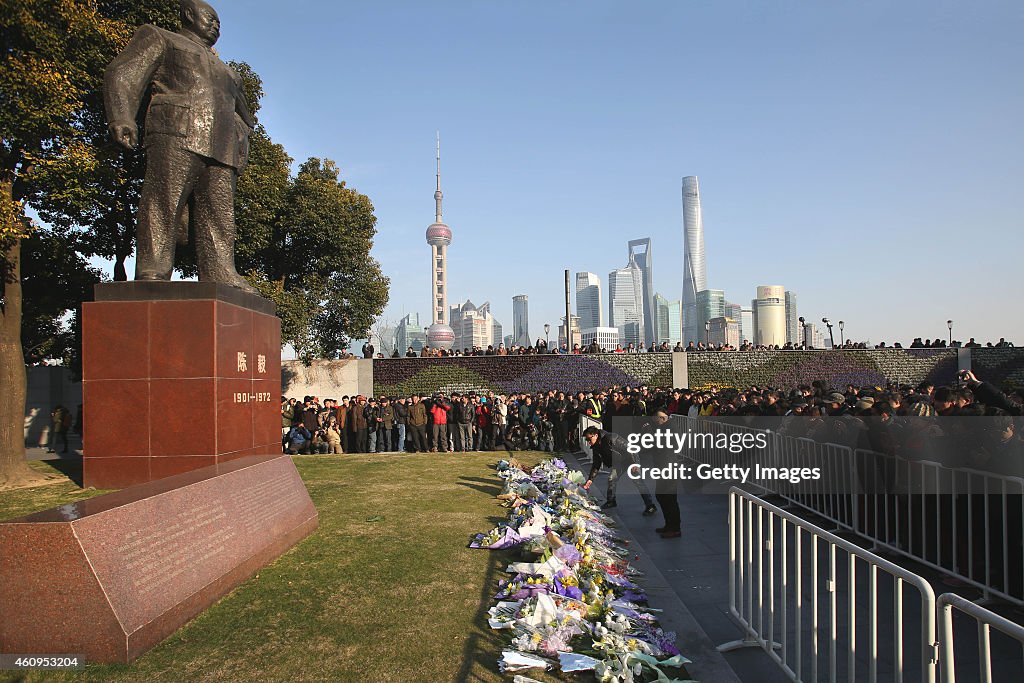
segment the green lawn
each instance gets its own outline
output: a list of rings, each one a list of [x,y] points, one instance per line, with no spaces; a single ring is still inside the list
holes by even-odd
[[[496,670],[504,635],[487,628],[486,613],[509,554],[466,548],[471,534],[490,529],[506,516],[494,498],[501,486],[491,466],[501,454],[464,454],[307,456],[295,460],[320,515],[320,526],[313,534],[133,664],[125,666],[92,666],[84,671],[61,673],[0,672],[0,680],[233,681],[509,681]],[[0,494],[0,519],[6,519],[97,494],[65,483]],[[516,455],[532,463],[543,458],[539,452]],[[538,679],[555,681],[538,673],[524,672]]]

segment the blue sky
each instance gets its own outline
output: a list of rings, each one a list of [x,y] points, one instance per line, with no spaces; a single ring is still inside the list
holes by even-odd
[[[680,298],[682,241],[680,181],[687,174],[701,181],[709,287],[725,290],[728,300],[748,305],[758,284],[781,284],[797,293],[804,317],[844,319],[849,337],[874,341],[944,336],[951,317],[956,338],[1024,340],[1024,319],[1021,315],[1024,196],[1024,4],[1015,1],[713,2],[423,2],[214,0],[223,22],[218,50],[225,59],[247,60],[263,78],[266,92],[260,121],[297,161],[316,155],[336,159],[348,184],[371,197],[379,220],[374,253],[392,282],[388,319],[417,311],[425,320],[430,303],[429,254],[423,232],[433,218],[434,134],[441,130],[445,219],[455,234],[449,253],[449,300],[491,301],[498,320],[511,329],[511,296],[529,294],[533,337],[562,310],[563,268],[606,274],[625,264],[628,239],[652,237],[654,288],[669,299]]]

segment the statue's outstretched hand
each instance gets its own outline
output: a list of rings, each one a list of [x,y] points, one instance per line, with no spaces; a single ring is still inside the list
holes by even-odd
[[[117,122],[109,124],[109,131],[111,139],[120,146],[128,150],[133,150],[137,147],[138,141],[138,130],[137,125],[133,122],[124,123]]]

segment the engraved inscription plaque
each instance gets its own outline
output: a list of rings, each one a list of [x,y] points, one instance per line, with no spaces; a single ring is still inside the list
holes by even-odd
[[[317,513],[290,458],[279,456],[253,456],[153,482],[0,524],[0,636],[0,653],[73,652],[84,654],[89,661],[127,662],[149,649],[317,527]]]

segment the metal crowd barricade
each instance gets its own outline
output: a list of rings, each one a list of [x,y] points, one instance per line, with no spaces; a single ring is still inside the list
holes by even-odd
[[[856,456],[859,465],[869,462],[895,473],[895,491],[860,495],[862,513],[856,520],[854,532],[875,544],[957,578],[982,590],[984,600],[996,597],[1024,606],[1024,564],[1021,547],[1024,522],[1024,479],[966,468],[949,468],[935,462],[906,460],[858,449]]]
[[[877,680],[881,677],[897,681],[914,680],[935,683],[937,664],[934,592],[925,579],[751,494],[734,486],[729,493],[729,610],[745,630],[744,639],[721,645],[720,651],[747,646],[761,647],[793,681]],[[858,620],[858,610],[866,603],[867,619]]]
[[[821,467],[826,476],[793,486],[785,482],[764,480],[742,486],[745,490],[777,495],[844,530],[849,530],[874,545],[872,549],[884,548],[959,579],[983,591],[982,599],[1000,598],[1024,606],[1024,559],[1020,541],[1024,534],[1024,479],[966,468],[951,468],[935,462],[902,459],[891,455],[772,433],[769,451],[763,455],[762,465],[781,467]],[[714,434],[757,430],[730,422],[679,416],[675,427]],[[687,460],[719,467],[730,463],[732,456],[720,448],[698,447],[688,449],[683,455]]]
[[[584,430],[592,426],[602,430],[602,422],[586,415],[580,414],[578,422],[579,438],[579,444],[580,448],[587,457],[593,459],[593,454],[591,448],[587,442],[583,439],[582,434]]]
[[[975,658],[971,657],[958,657],[954,644],[954,609],[974,620],[977,632],[977,677],[966,675],[966,680],[979,683],[991,683],[995,681],[1021,681],[1024,668],[1021,658],[997,660],[998,669],[993,674],[992,638],[991,629],[995,629],[1024,647],[1024,627],[1009,620],[958,595],[947,593],[937,599],[940,625],[939,632],[940,671],[942,683],[955,683],[959,658],[962,669],[967,669]],[[964,662],[965,658],[972,661]]]

